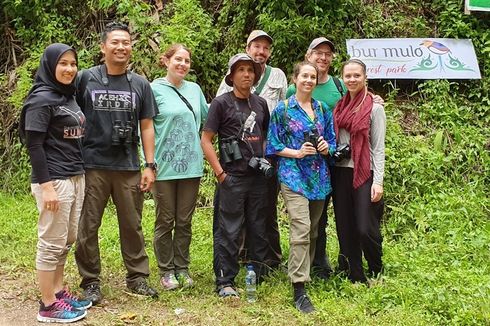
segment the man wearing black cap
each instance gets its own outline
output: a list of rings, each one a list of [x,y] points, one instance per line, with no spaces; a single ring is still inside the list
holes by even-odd
[[[266,64],[271,55],[272,37],[262,30],[253,30],[247,39],[246,53],[253,59],[260,64],[261,72],[257,84],[252,87],[250,91],[266,100],[269,113],[277,106],[278,102],[285,99],[287,87],[287,79],[283,71],[280,69]],[[267,217],[266,224],[266,231],[269,244],[269,251],[266,259],[268,266],[274,268],[278,267],[281,262],[282,256],[282,251],[280,245],[280,238],[279,229],[277,221],[277,205],[278,183],[275,177],[268,182],[267,203],[266,213]],[[232,90],[232,87],[226,83],[224,78],[217,92],[217,96]],[[249,247],[246,241],[246,247]]]
[[[240,231],[243,224],[246,229],[249,240],[249,254],[259,281],[263,273],[263,264],[268,251],[268,243],[265,232],[265,216],[259,213],[265,209],[267,186],[266,172],[262,167],[262,163],[254,164],[264,156],[263,152],[269,121],[269,114],[266,101],[260,97],[251,93],[251,89],[260,77],[261,66],[245,53],[241,53],[232,57],[229,62],[229,69],[225,79],[226,84],[233,87],[233,90],[215,98],[211,103],[207,119],[203,129],[201,144],[205,156],[211,166],[218,181],[219,197],[215,210],[219,209],[219,214],[215,215],[218,223],[214,227],[214,260],[213,265],[216,278],[216,286],[219,297],[238,297],[234,281],[239,269],[238,256]],[[219,160],[213,146],[213,138],[218,135],[220,154]]]

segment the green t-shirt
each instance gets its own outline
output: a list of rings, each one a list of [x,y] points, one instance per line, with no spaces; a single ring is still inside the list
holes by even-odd
[[[317,100],[325,102],[332,111],[333,109],[342,96],[338,90],[333,80],[332,76],[330,76],[327,82],[322,84],[318,84],[313,91],[312,97]],[[286,98],[288,98],[292,95],[296,93],[296,88],[294,84],[290,84],[288,88],[286,94]],[[347,91],[345,85],[341,79],[340,81],[341,85],[344,90],[345,95]]]
[[[171,89],[172,85],[164,78],[158,78],[150,84],[159,109],[159,114],[154,117],[155,141],[155,160],[158,165],[156,180],[169,180],[199,177],[203,176],[203,155],[200,143],[199,129],[207,117],[208,107],[205,98],[199,85],[193,82],[185,81],[178,90],[192,106],[195,117],[175,91]]]

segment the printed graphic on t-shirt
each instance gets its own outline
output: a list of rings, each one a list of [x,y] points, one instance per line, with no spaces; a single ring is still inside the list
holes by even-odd
[[[85,117],[82,111],[74,112],[70,110],[63,106],[59,106],[58,109],[73,118],[76,122],[71,124],[73,125],[63,127],[63,139],[79,139],[83,137],[85,132],[85,128],[83,127],[85,123]]]
[[[94,110],[111,111],[129,111],[136,107],[135,103],[136,95],[134,92],[123,91],[113,90],[91,90],[91,96]]]
[[[165,150],[162,154],[162,160],[165,162],[169,162],[172,169],[178,173],[185,173],[189,167],[189,163],[198,159],[198,152],[191,150],[194,146],[195,137],[193,131],[195,127],[181,117],[177,117],[173,119],[173,129],[170,131],[169,136],[163,139],[163,147]]]

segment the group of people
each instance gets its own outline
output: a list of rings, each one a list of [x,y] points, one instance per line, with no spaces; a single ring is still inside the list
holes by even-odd
[[[166,76],[150,83],[141,76],[128,70],[132,47],[130,31],[124,23],[109,23],[101,34],[102,64],[77,73],[77,52],[67,44],[55,43],[45,49],[35,79],[22,111],[20,129],[31,159],[32,171],[31,187],[39,212],[36,266],[41,297],[37,320],[43,322],[73,322],[85,317],[87,309],[101,301],[100,275],[101,269],[98,234],[104,211],[110,196],[117,212],[122,257],[127,271],[125,284],[131,293],[156,298],[159,293],[148,285],[149,267],[141,224],[144,192],[152,191],[156,208],[153,246],[160,275],[160,285],[165,290],[194,286],[189,269],[192,222],[205,157],[216,176],[213,222],[213,263],[217,295],[238,298],[235,280],[243,260],[253,265],[259,284],[270,271],[281,267],[282,254],[277,216],[277,198],[280,190],[286,205],[290,224],[288,274],[293,286],[295,307],[306,314],[315,310],[304,288],[312,274],[327,279],[333,270],[326,254],[327,205],[332,195],[340,248],[338,269],[354,282],[368,282],[361,263],[363,253],[368,263],[368,276],[376,276],[382,271],[380,221],[383,210],[383,189],[385,118],[382,102],[366,90],[366,66],[360,60],[349,60],[342,67],[343,82],[328,73],[335,51],[334,44],[323,36],[312,41],[303,61],[294,67],[292,82],[288,89],[286,76],[281,70],[267,65],[273,40],[265,31],[255,30],[249,35],[245,53],[236,54],[229,60],[228,71],[209,107],[199,85],[185,79],[191,68],[191,50],[182,44],[172,44],[159,59],[166,72]],[[67,253],[75,243],[75,260],[81,277],[82,298],[77,298],[63,284],[63,274]],[[212,143],[217,135],[219,154]],[[140,169],[140,156],[144,158],[144,170]]]

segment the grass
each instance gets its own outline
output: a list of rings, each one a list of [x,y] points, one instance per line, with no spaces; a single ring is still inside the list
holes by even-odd
[[[84,323],[88,325],[118,325],[128,323],[143,325],[319,325],[481,325],[490,325],[490,224],[484,202],[480,214],[469,216],[462,211],[451,213],[454,207],[439,207],[439,212],[447,212],[445,220],[437,219],[437,223],[422,231],[406,226],[402,234],[396,234],[395,218],[390,219],[384,225],[384,258],[386,269],[382,284],[369,288],[363,285],[355,285],[337,276],[326,282],[317,281],[310,284],[308,290],[317,309],[317,313],[307,316],[300,315],[292,306],[290,286],[286,275],[278,271],[258,288],[259,302],[249,305],[244,298],[238,301],[221,301],[213,292],[214,286],[212,268],[212,208],[206,207],[196,209],[193,225],[193,241],[191,247],[191,270],[197,286],[190,290],[162,292],[157,301],[132,297],[124,292],[125,271],[120,254],[117,225],[114,208],[110,205],[106,210],[100,233],[102,264],[102,287],[107,304],[100,308],[92,309]],[[14,196],[0,192],[0,274],[12,284],[26,282],[19,300],[33,302],[39,294],[35,284],[34,260],[36,241],[36,223],[37,215],[33,199],[29,196]],[[154,216],[152,199],[145,201],[143,225],[151,269],[150,284],[158,285],[158,271],[152,248],[152,240]],[[67,283],[74,289],[80,281],[72,254],[67,265]],[[282,245],[287,256],[287,222],[283,213],[281,217]],[[333,255],[338,250],[333,225],[328,230],[330,238],[328,251]],[[431,200],[424,199],[424,208],[430,213]],[[244,270],[238,275],[238,284],[244,284]],[[471,198],[471,191],[467,191],[465,200],[470,202],[480,197]],[[35,311],[26,310],[25,314],[34,316]]]

